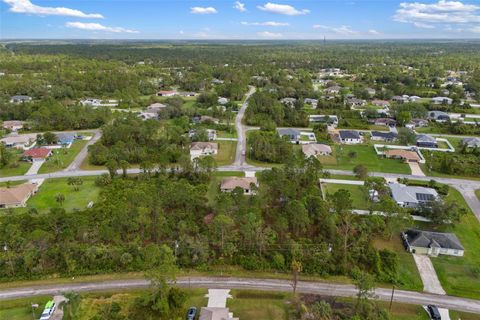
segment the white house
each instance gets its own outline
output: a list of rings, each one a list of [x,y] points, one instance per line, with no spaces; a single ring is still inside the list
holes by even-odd
[[[194,142],[191,144],[190,151],[190,155],[192,160],[201,156],[214,155],[218,154],[218,145],[217,143],[207,142]]]
[[[362,138],[359,133],[359,132],[352,130],[340,130],[339,132],[339,136],[341,143],[348,144],[357,144],[362,143]]]
[[[432,188],[421,187],[417,186],[408,186],[403,184],[397,183],[389,183],[388,185],[391,191],[392,197],[397,204],[402,207],[411,208],[416,208],[423,204],[427,204],[430,202],[438,200],[439,196],[436,190]]]
[[[448,105],[452,104],[453,100],[453,99],[446,97],[433,97],[431,100],[433,104],[439,105],[442,104],[448,104]]]
[[[312,156],[314,156],[315,157],[319,155],[331,155],[332,151],[331,147],[327,145],[323,144],[318,144],[314,143],[312,144],[306,144],[302,145],[302,151],[307,159],[308,158]]]

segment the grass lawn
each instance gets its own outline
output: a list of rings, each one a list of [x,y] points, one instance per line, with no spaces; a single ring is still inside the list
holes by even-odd
[[[213,157],[216,161],[218,166],[222,166],[231,164],[234,162],[236,150],[236,145],[237,145],[236,141],[217,141],[219,147],[218,154]]]
[[[43,212],[47,211],[51,208],[60,206],[55,199],[56,194],[63,194],[65,197],[65,201],[62,207],[67,211],[72,211],[75,209],[84,209],[90,201],[96,201],[96,200],[101,189],[94,184],[95,177],[81,177],[83,184],[79,187],[79,191],[74,191],[72,186],[68,186],[66,178],[54,179],[47,179],[40,188],[37,194],[30,198],[27,203],[27,208],[36,208],[39,212]]]
[[[99,170],[106,169],[106,167],[105,166],[95,165],[91,164],[90,161],[90,154],[89,152],[87,156],[81,164],[80,167],[80,169],[85,170]]]
[[[227,306],[235,317],[242,319],[274,320],[279,320],[288,319],[288,313],[286,301],[288,294],[283,293],[256,291],[249,291],[245,290],[241,291],[237,290],[232,290],[231,292],[233,299],[227,300]]]
[[[87,143],[89,141],[83,140],[75,140],[70,148],[66,148],[56,149],[52,150],[52,156],[48,158],[44,164],[40,168],[38,173],[48,173],[58,171],[66,168],[73,161],[76,156]]]
[[[221,131],[217,131],[217,137],[220,138],[237,138],[237,134],[235,130],[233,132]]]
[[[23,150],[14,149],[14,158],[17,160],[14,166],[12,163],[11,163],[2,168],[0,168],[0,177],[13,176],[23,175],[27,172],[31,165],[31,163],[25,161],[21,161]]]
[[[25,183],[29,180],[20,180],[18,181],[14,181],[0,182],[0,187],[7,187],[8,184],[11,187],[21,184]]]
[[[45,305],[52,297],[46,296],[40,296],[36,297],[26,298],[7,301],[0,301],[0,319],[11,320],[32,320],[32,312],[31,303],[38,304],[40,306],[32,311],[34,311],[35,319],[39,319]]]
[[[475,191],[475,193],[478,199],[480,200],[480,189],[479,189]]]
[[[400,160],[392,159],[386,159],[379,157],[376,153],[372,145],[360,144],[362,145],[333,145],[333,155],[326,157],[319,157],[319,159],[326,169],[335,169],[352,170],[356,165],[361,164],[365,165],[371,172],[384,172],[404,174],[410,174],[411,170],[407,164]],[[356,156],[352,158],[348,155],[353,152],[357,153]]]
[[[413,258],[412,254],[406,252],[401,241],[400,236],[394,235],[391,239],[385,238],[381,238],[375,239],[374,243],[374,247],[379,250],[384,249],[388,249],[396,253],[399,261],[398,266],[398,270],[399,288],[406,290],[421,291],[423,290],[423,284],[421,279],[417,268]]]
[[[435,268],[440,281],[447,294],[457,296],[480,299],[480,225],[478,221],[469,208],[461,194],[455,189],[451,188],[446,200],[452,200],[462,207],[466,208],[468,213],[462,217],[460,222],[453,225],[440,228],[440,231],[455,233],[461,242],[465,249],[465,253],[464,257],[459,257],[441,256],[431,259]]]
[[[365,195],[363,191],[362,186],[355,185],[341,184],[322,184],[326,195],[332,195],[342,188],[350,192],[351,197],[354,209],[360,209],[369,210],[369,202],[365,199]]]

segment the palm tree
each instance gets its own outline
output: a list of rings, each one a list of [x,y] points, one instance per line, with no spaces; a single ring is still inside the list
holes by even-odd
[[[60,204],[60,206],[63,206],[63,204],[65,200],[65,196],[62,194],[57,194],[55,197],[56,202]]]

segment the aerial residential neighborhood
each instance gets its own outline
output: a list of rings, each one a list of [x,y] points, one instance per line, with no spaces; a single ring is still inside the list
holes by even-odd
[[[34,0],[7,0],[0,2],[0,304],[0,320],[155,320],[329,320],[480,319],[480,4],[474,1],[427,0],[413,1],[190,1],[102,2],[73,0],[63,3]]]

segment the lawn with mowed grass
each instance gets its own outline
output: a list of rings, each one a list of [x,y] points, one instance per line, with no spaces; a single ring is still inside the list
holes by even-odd
[[[319,157],[320,162],[324,165],[325,168],[330,169],[352,170],[357,165],[361,164],[367,167],[370,172],[382,172],[404,174],[410,174],[411,171],[408,165],[401,160],[393,159],[386,159],[377,155],[372,145],[364,144],[359,145],[333,145],[333,152],[331,156],[323,156]]]
[[[68,185],[68,178],[50,179],[45,180],[37,193],[28,200],[27,204],[27,208],[34,208],[41,212],[45,212],[54,207],[62,207],[67,211],[73,211],[75,208],[80,210],[85,209],[90,201],[96,201],[100,192],[100,188],[95,185],[95,177],[79,177],[83,182],[78,191],[74,191],[73,186]],[[62,205],[56,201],[56,195],[63,194],[66,199]]]
[[[274,320],[285,320],[289,319],[288,314],[288,307],[287,300],[290,296],[285,293],[268,292],[258,291],[249,291],[245,290],[241,291],[237,290],[232,290],[231,295],[234,298],[227,300],[227,306],[236,318],[243,319]]]
[[[10,163],[5,166],[0,168],[0,177],[14,176],[23,175],[27,172],[31,165],[31,163],[24,161],[21,160],[23,154],[23,150],[14,149],[14,157],[15,161]]]
[[[0,302],[0,320],[26,320],[39,319],[46,303],[47,302],[52,299],[52,297],[44,296],[38,296],[36,297],[26,298]],[[32,310],[31,303],[40,305]]]
[[[324,192],[326,196],[331,195],[342,189],[350,192],[350,197],[352,201],[352,205],[353,209],[357,209],[368,210],[369,208],[369,204],[365,196],[362,186],[357,185],[341,184],[330,184],[322,184],[322,188],[324,188]]]
[[[49,173],[61,170],[66,168],[73,161],[76,156],[88,142],[87,140],[75,140],[71,147],[67,148],[53,149],[52,154],[45,162],[40,168],[38,173]]]
[[[216,141],[218,144],[218,154],[214,156],[214,158],[218,166],[222,166],[231,164],[234,162],[237,142],[235,141]]]
[[[475,192],[476,195],[479,200],[480,200],[480,189],[477,189]]]
[[[441,256],[431,259],[443,288],[450,295],[459,296],[477,299],[480,299],[480,224],[469,208],[460,192],[455,189],[450,188],[449,194],[446,199],[453,201],[467,210],[467,214],[462,217],[459,223],[438,228],[437,231],[454,233],[458,237],[465,249],[464,257]],[[429,230],[434,230],[433,226],[424,224],[419,227]]]

